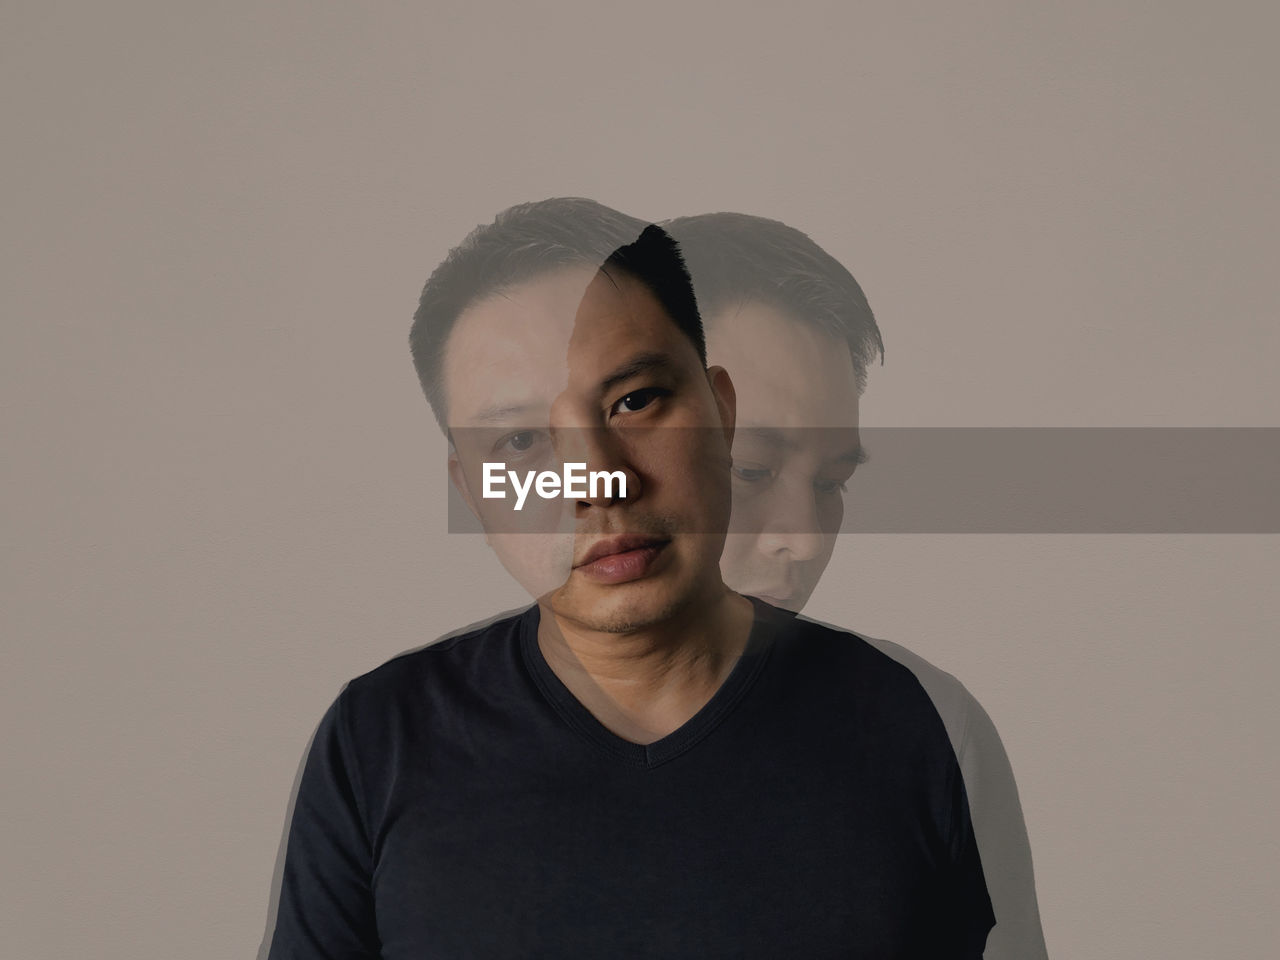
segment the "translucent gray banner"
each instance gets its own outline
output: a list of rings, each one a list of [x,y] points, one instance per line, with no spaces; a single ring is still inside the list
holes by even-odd
[[[1280,533],[1280,428],[998,428],[741,428],[734,437],[729,533]],[[532,488],[520,512],[514,500],[486,503],[484,527],[451,483],[447,508],[449,533],[567,532],[584,522],[588,507],[563,498],[539,499]],[[663,498],[682,478],[662,475],[661,465],[629,464],[630,448],[623,442],[607,464],[590,464],[590,469],[624,467],[640,488],[625,499],[593,503],[616,513],[614,524],[625,529],[627,515],[642,517],[663,509]],[[685,532],[715,532],[711,517],[703,527],[686,515],[678,521]],[[561,469],[548,454],[537,469]]]

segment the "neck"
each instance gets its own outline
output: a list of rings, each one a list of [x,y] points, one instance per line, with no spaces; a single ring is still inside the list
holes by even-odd
[[[707,703],[729,675],[746,645],[755,613],[750,602],[721,585],[712,597],[685,605],[679,613],[658,623],[621,633],[598,631],[556,616],[544,597],[540,604],[539,644],[547,663],[569,690],[608,729],[633,742],[650,743],[677,730]]]

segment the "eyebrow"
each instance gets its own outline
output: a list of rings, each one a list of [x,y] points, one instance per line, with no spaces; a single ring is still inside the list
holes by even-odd
[[[657,369],[672,366],[672,360],[667,354],[660,352],[644,352],[634,356],[625,363],[616,368],[602,379],[600,383],[600,393],[606,393],[620,384],[638,375]]]
[[[784,449],[796,449],[799,445],[791,435],[797,430],[814,429],[830,429],[828,428],[784,428],[755,426],[741,427],[741,432],[772,446]],[[867,463],[871,456],[860,442],[825,462],[832,463],[859,465]]]
[[[487,425],[504,424],[510,422],[515,416],[541,409],[538,405],[531,403],[498,405],[484,408],[472,417],[469,425]]]
[[[637,354],[604,377],[600,385],[600,392],[606,393],[621,383],[645,372],[671,366],[672,362],[670,356],[663,352],[651,351]],[[489,406],[480,410],[468,420],[468,426],[499,425],[511,422],[514,418],[535,413],[545,413],[545,407],[532,402]]]

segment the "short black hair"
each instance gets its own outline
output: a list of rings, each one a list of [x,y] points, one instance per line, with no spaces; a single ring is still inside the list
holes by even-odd
[[[447,406],[441,369],[447,340],[461,313],[479,300],[562,267],[585,266],[624,273],[639,281],[654,295],[674,323],[690,337],[705,367],[705,340],[692,284],[678,247],[665,230],[589,199],[568,197],[518,204],[499,213],[491,223],[475,227],[432,273],[423,290],[408,339],[418,378],[440,426],[447,430]]]
[[[884,346],[880,331],[863,290],[850,271],[803,232],[776,220],[741,213],[721,212],[676,218],[663,223],[666,229],[678,243],[690,273],[703,318],[709,318],[729,308],[753,300],[764,302],[847,342],[851,354],[859,394],[865,389],[867,367],[878,353],[883,364]]]
[[[636,240],[613,251],[601,267],[603,272],[621,271],[642,283],[658,301],[668,316],[691,339],[705,368],[706,362],[705,338],[698,305],[690,276],[676,241],[661,227],[649,223]]]

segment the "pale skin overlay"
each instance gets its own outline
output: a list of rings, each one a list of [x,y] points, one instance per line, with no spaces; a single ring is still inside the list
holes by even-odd
[[[859,437],[859,397],[851,354],[845,341],[759,300],[747,300],[706,318],[708,359],[732,371],[737,391],[737,427],[733,444],[733,518],[720,564],[725,580],[732,589],[795,612],[803,609],[831,558],[844,515],[844,495],[857,465],[866,458]]]

